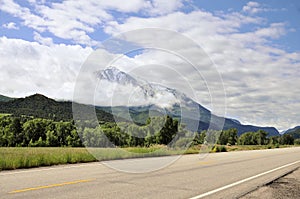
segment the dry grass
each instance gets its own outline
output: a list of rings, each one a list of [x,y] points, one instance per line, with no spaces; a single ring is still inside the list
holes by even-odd
[[[11,169],[28,168],[43,166],[48,166],[62,164],[68,164],[88,162],[119,159],[134,158],[151,157],[172,155],[185,154],[197,154],[201,151],[202,153],[209,152],[241,151],[244,150],[257,150],[273,148],[293,147],[287,145],[279,146],[257,145],[247,145],[243,146],[239,145],[229,146],[222,146],[220,145],[206,151],[200,145],[191,147],[186,150],[180,149],[170,149],[162,145],[156,145],[149,147],[140,147],[118,148],[58,148],[36,147],[20,148],[19,147],[13,148],[0,148],[0,170],[7,170]]]

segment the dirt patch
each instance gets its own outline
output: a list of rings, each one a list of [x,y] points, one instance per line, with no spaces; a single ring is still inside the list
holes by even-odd
[[[240,198],[241,199],[253,199],[257,198],[272,199],[293,199],[300,198],[300,169],[298,169],[293,172],[275,181],[268,185],[261,187],[254,191]]]

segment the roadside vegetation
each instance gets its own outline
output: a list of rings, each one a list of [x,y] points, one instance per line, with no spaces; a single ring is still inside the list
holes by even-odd
[[[220,145],[292,145],[300,143],[298,139],[295,140],[293,136],[289,134],[268,137],[266,132],[262,130],[255,132],[249,132],[239,135],[236,129],[231,129],[220,131],[212,131],[192,132],[188,130],[175,119],[169,116],[163,117],[153,117],[148,119],[145,125],[140,126],[136,124],[127,122],[121,122],[117,124],[113,122],[102,122],[99,126],[97,121],[82,121],[81,128],[76,128],[73,121],[55,121],[50,119],[46,119],[23,116],[17,117],[10,115],[2,115],[0,118],[0,147],[93,147],[148,147],[154,145],[167,145],[173,148],[187,148],[187,146],[191,146],[208,143],[216,143]]]
[[[88,162],[97,161],[85,148],[33,148],[35,147],[28,148],[12,147],[6,148],[0,148],[0,170],[16,169],[21,168],[29,168],[41,166],[48,166],[53,165],[73,163]]]
[[[97,121],[82,121],[83,128],[76,128],[73,121],[61,121],[23,116],[15,116],[6,114],[2,114],[0,118],[0,170],[37,167],[71,163],[90,162],[100,160],[107,160],[129,158],[147,157],[182,154],[196,154],[200,152],[221,152],[245,150],[269,149],[274,148],[287,147],[300,144],[300,140],[295,138],[290,134],[268,137],[267,132],[260,130],[256,132],[249,132],[239,135],[237,129],[231,129],[220,131],[213,131],[191,132],[185,129],[184,125],[179,125],[178,121],[169,116],[163,117],[155,117],[149,118],[143,126],[126,122],[121,122],[117,124],[113,122],[100,122],[101,126]],[[211,147],[206,147],[208,151],[205,151],[205,145]],[[216,143],[213,147],[210,143]],[[88,149],[84,148],[85,145]]]
[[[48,166],[64,164],[68,164],[92,162],[108,160],[123,159],[132,158],[153,157],[173,155],[184,154],[198,154],[202,150],[200,145],[194,145],[185,150],[167,148],[166,146],[160,145],[147,147],[142,147],[114,148],[93,148],[85,149],[87,148],[55,147],[4,147],[0,148],[0,170],[8,170],[26,168],[31,168],[43,166]],[[236,145],[232,146],[220,145],[215,145],[210,151],[210,153],[249,150],[258,150],[274,148],[278,148],[277,146],[261,145]],[[287,147],[292,147],[289,145],[280,145],[279,148]]]

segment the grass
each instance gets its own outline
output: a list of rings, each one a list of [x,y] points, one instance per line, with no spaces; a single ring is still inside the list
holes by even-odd
[[[170,150],[165,147],[161,146],[154,146],[149,148],[143,147],[121,148],[78,148],[68,148],[35,147],[29,148],[14,147],[0,148],[0,171],[3,170],[38,167],[41,166],[48,166],[62,164],[67,164],[88,162],[119,159],[149,157],[158,156],[173,155],[177,154],[184,153],[184,151],[175,150]]]
[[[293,145],[234,145],[232,146],[226,146],[226,148],[228,152],[235,151],[254,150],[262,150],[267,149],[282,148],[286,148],[295,146]]]
[[[85,148],[0,148],[0,170],[16,169],[23,168],[29,168],[41,166],[48,166],[53,165],[73,163],[88,162],[97,161]]]
[[[160,145],[153,145],[155,146],[147,147],[138,147],[118,148],[115,149],[111,148],[102,149],[96,148],[92,148],[88,149],[99,161],[104,160],[124,159],[131,158],[155,157],[161,156],[165,156],[176,155],[185,154],[185,150],[167,148],[166,146]],[[196,152],[195,150],[194,153]]]
[[[149,147],[140,147],[118,148],[45,148],[37,148],[33,147],[23,148],[0,148],[0,171],[5,170],[36,167],[43,166],[48,166],[62,164],[68,164],[108,160],[132,158],[152,157],[183,154],[198,154],[200,151],[205,152],[201,145],[193,146],[186,150],[174,149],[170,149],[162,145],[156,145]],[[292,147],[287,145],[274,146],[268,145],[237,145],[231,146],[215,145],[210,152],[218,152],[250,150],[256,150],[276,148]]]
[[[162,145],[156,145],[149,147],[140,147],[118,148],[72,148],[31,147],[24,148],[18,147],[14,147],[0,148],[0,171],[5,170],[25,168],[29,168],[43,166],[48,166],[62,164],[67,164],[88,162],[108,160],[122,159],[131,158],[154,157],[160,156],[175,155],[187,153],[196,153],[200,151],[193,149],[189,149],[188,151],[182,150],[177,150],[169,149]]]

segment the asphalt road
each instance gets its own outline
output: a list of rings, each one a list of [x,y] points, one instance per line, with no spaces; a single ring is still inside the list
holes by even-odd
[[[300,148],[288,148],[284,149],[278,149],[209,154],[208,156],[199,158],[199,155],[185,155],[167,167],[152,172],[142,173],[128,173],[109,168],[119,166],[117,169],[143,172],[142,168],[152,167],[159,162],[167,162],[175,157],[148,158],[142,159],[121,160],[98,163],[72,165],[48,167],[25,170],[7,171],[0,172],[0,198],[18,198],[22,199],[31,198],[111,198],[220,198],[237,198],[254,189],[259,186],[276,178],[295,168],[300,166]]]
[[[300,169],[296,169],[296,170],[272,182],[265,186],[263,186],[254,191],[247,194],[240,199],[253,199],[257,198],[270,199],[296,199],[300,197]]]

